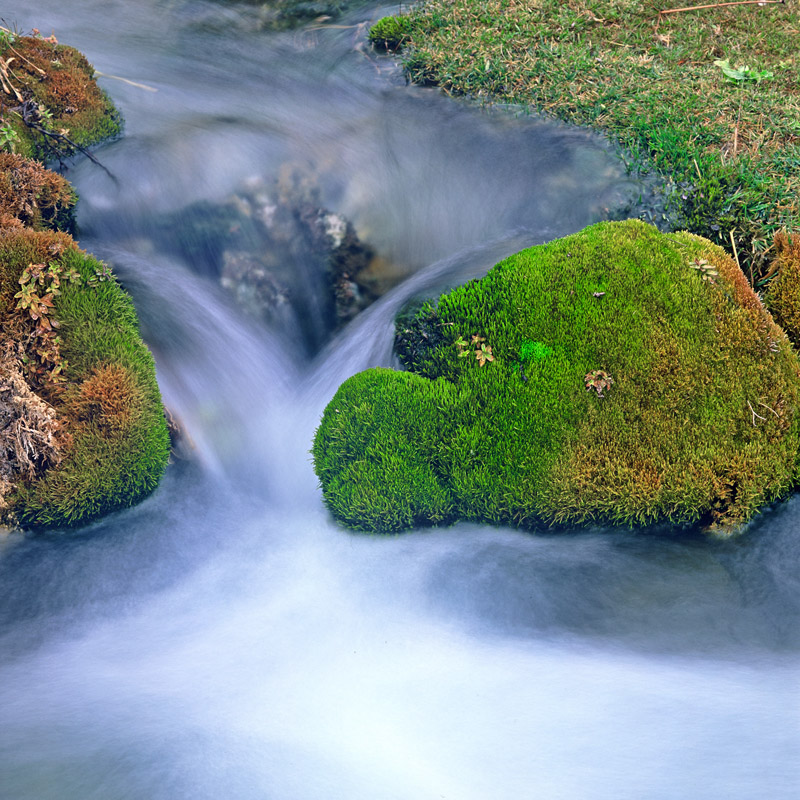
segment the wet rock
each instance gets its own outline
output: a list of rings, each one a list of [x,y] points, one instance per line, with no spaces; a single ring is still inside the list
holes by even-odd
[[[313,353],[323,345],[331,333],[373,302],[389,286],[375,277],[376,264],[385,264],[359,237],[351,221],[325,207],[314,178],[307,171],[287,166],[271,184],[257,177],[246,182],[235,194],[218,204],[199,202],[163,219],[157,231],[159,247],[171,249],[189,262],[197,272],[215,277],[245,311],[271,325],[281,325],[292,319],[299,325],[308,350]]]
[[[248,252],[226,251],[223,256],[223,268],[220,281],[222,286],[232,293],[238,305],[251,315],[270,321],[278,317],[284,317],[289,303],[288,290],[273,276],[264,260]]]

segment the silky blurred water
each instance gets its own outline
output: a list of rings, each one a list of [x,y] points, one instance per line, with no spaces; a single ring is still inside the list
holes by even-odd
[[[796,798],[800,789],[800,552],[797,497],[768,510],[736,541],[711,542],[688,530],[523,532],[470,525],[383,538],[352,534],[332,524],[322,504],[308,452],[320,414],[341,380],[370,365],[391,365],[392,318],[405,301],[479,275],[510,252],[581,228],[640,193],[609,146],[585,132],[453,101],[432,90],[406,86],[391,60],[376,57],[365,44],[365,23],[394,7],[357,6],[339,18],[278,33],[253,25],[252,7],[184,0],[41,0],[5,11],[22,29],[36,27],[84,50],[98,70],[158,91],[107,77],[100,80],[127,118],[126,136],[97,150],[116,182],[84,160],[68,171],[81,196],[81,244],[111,262],[136,302],[167,406],[182,420],[194,449],[170,468],[159,490],[141,505],[75,533],[0,538],[0,797],[4,800],[172,800],[176,798],[298,799],[665,798]],[[217,203],[250,178],[273,180],[286,164],[299,165],[318,182],[326,207],[344,214],[405,280],[339,333],[309,362],[293,328],[268,327],[244,315],[210,277],[153,236],[160,218],[201,199]]]

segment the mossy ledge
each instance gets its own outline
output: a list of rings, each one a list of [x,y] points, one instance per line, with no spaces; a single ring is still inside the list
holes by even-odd
[[[54,36],[45,38],[37,33],[31,36],[19,36],[5,29],[0,29],[0,59],[6,66],[1,83],[3,103],[0,112],[0,122],[3,144],[14,152],[47,163],[74,155],[78,151],[117,136],[122,132],[122,118],[110,99],[95,81],[93,68],[84,55],[74,48],[58,43]]]
[[[409,372],[373,368],[347,379],[326,408],[312,448],[315,466],[330,513],[352,528],[383,532],[467,520],[527,527],[586,524],[643,525],[661,522],[730,531],[797,485],[800,438],[800,364],[787,338],[762,305],[737,265],[719,246],[690,233],[662,234],[643,222],[600,223],[571,236],[517,253],[494,267],[488,275],[442,296],[398,329],[397,349]]]
[[[170,443],[152,358],[140,336],[133,304],[106,266],[80,249],[68,233],[74,229],[75,192],[65,179],[44,167],[40,160],[61,159],[120,132],[121,118],[93,80],[91,67],[78,51],[57,44],[54,37],[20,37],[0,27],[0,50],[5,68],[1,87],[5,100],[0,121],[1,146],[16,152],[0,153],[0,463],[0,522],[28,528],[64,528],[77,526],[137,502],[155,488],[168,462]]]

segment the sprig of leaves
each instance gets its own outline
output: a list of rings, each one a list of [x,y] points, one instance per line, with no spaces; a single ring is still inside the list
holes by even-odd
[[[587,390],[595,390],[599,398],[604,398],[604,392],[608,391],[614,382],[612,376],[603,370],[593,370],[585,375],[584,379]]]
[[[476,359],[477,359],[480,366],[484,366],[487,362],[491,362],[496,359],[492,353],[492,347],[483,343],[481,343],[478,349],[475,350]]]
[[[729,59],[714,61],[714,65],[720,68],[727,79],[734,83],[739,84],[749,81],[759,82],[764,79],[770,79],[774,77],[773,72],[768,70],[755,70],[745,65],[740,65],[735,68],[731,66]]]

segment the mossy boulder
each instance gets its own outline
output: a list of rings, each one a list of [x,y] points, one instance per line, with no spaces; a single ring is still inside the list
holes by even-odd
[[[440,297],[437,307],[428,304],[398,330],[397,349],[409,372],[373,368],[347,379],[326,408],[312,449],[326,504],[336,518],[352,528],[381,531],[466,520],[530,527],[589,523],[639,525],[654,523],[695,524],[729,530],[796,485],[798,474],[800,364],[786,337],[762,305],[736,264],[718,246],[689,233],[662,234],[640,221],[596,224],[577,234],[517,253],[494,267],[487,275]]]
[[[118,135],[122,127],[121,117],[110,100],[94,81],[94,70],[82,53],[69,46],[58,44],[54,37],[22,36],[5,33],[0,38],[0,58],[6,66],[1,85],[2,107],[0,122],[2,142],[5,149],[46,163],[55,159],[62,159],[74,154],[77,146],[85,148]]]
[[[169,439],[152,357],[141,339],[133,304],[106,266],[79,249],[69,235],[13,226],[0,230],[0,413],[4,425],[0,438],[3,460],[0,466],[0,511],[6,522],[29,527],[63,527],[79,525],[114,510],[132,505],[155,488],[167,464]]]

